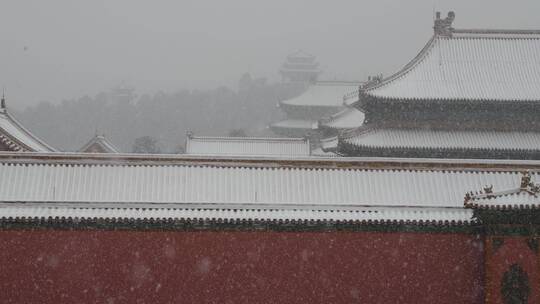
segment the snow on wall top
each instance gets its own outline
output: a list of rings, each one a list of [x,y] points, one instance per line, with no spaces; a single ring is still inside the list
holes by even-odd
[[[215,137],[193,136],[188,136],[186,142],[186,154],[211,155],[223,154],[226,155],[264,155],[287,156],[310,156],[310,145],[308,139],[298,138],[264,138],[242,137]]]
[[[219,208],[191,208],[184,206],[161,208],[154,206],[123,208],[107,206],[98,207],[81,204],[61,205],[33,204],[12,204],[0,203],[0,218],[68,218],[91,219],[99,218],[114,219],[143,219],[166,220],[170,219],[181,220],[198,220],[215,219],[233,221],[251,220],[256,221],[354,221],[362,222],[366,221],[394,221],[399,222],[403,221],[430,222],[472,222],[472,211],[467,209],[423,208],[382,208],[368,207],[341,209],[320,207],[316,208],[307,207],[283,209],[231,208],[227,209]]]
[[[353,107],[347,107],[347,108],[333,115],[327,119],[323,119],[319,122],[319,126],[322,126],[335,129],[354,129],[362,126],[364,121],[365,117],[364,113],[357,109]]]
[[[145,162],[142,155],[52,154],[34,154],[26,156],[14,153],[0,153],[0,218],[28,217],[169,218],[263,219],[276,220],[298,219],[309,220],[358,220],[471,221],[472,211],[463,208],[465,193],[491,184],[498,189],[509,189],[520,183],[523,167],[540,169],[540,163],[526,161],[518,164],[514,161],[465,161],[421,160],[364,159],[362,167],[351,165],[363,159],[348,160],[316,158],[286,161],[277,159],[204,159],[173,156],[149,156]],[[530,179],[537,180],[538,174],[535,170]],[[388,167],[385,163],[394,163],[399,167]]]
[[[260,206],[314,205],[337,206],[380,206],[447,207],[462,207],[465,193],[489,185],[504,189],[515,186],[520,180],[519,171],[505,172],[496,172],[485,170],[466,170],[454,171],[444,170],[391,169],[304,168],[293,165],[273,167],[233,167],[217,163],[213,165],[202,165],[195,162],[185,162],[181,164],[125,164],[110,164],[97,162],[69,164],[42,162],[38,163],[24,163],[1,161],[0,168],[0,201],[10,202],[84,202],[107,203],[161,203],[248,204]]]

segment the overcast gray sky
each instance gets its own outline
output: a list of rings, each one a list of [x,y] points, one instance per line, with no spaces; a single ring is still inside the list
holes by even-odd
[[[133,85],[139,93],[153,93],[159,90],[169,91],[212,88],[224,85],[234,88],[241,74],[245,72],[274,81],[278,80],[278,70],[286,55],[298,49],[302,49],[316,55],[325,73],[323,77],[331,79],[365,79],[367,75],[382,73],[386,75],[401,67],[417,53],[432,34],[433,10],[442,10],[444,16],[449,9],[456,11],[455,28],[519,28],[540,29],[540,1],[536,0],[370,0],[366,1],[352,0],[271,0],[266,1],[246,0],[209,1],[199,0],[83,0],[0,0],[0,85],[6,88],[11,105],[19,108],[45,100],[55,102],[88,94],[92,95],[121,83]]]

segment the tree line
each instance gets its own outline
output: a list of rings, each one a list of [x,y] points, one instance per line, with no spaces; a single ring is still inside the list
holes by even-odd
[[[237,91],[224,87],[208,90],[182,90],[170,93],[162,92],[151,95],[147,94],[137,95],[134,89],[122,87],[99,93],[92,97],[86,96],[57,103],[42,102],[14,114],[22,123],[35,134],[53,146],[64,151],[76,151],[96,134],[102,134],[123,152],[162,153],[182,153],[186,134],[189,130],[197,135],[210,135],[221,136],[242,134],[248,136],[274,136],[266,126],[280,119],[284,116],[276,106],[279,100],[290,98],[301,93],[304,87],[278,83],[268,83],[263,79],[254,79],[247,73],[240,79]]]

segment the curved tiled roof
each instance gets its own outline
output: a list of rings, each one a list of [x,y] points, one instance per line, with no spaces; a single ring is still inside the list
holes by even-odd
[[[540,31],[482,30],[453,30],[451,35],[435,35],[418,55],[398,73],[376,84],[364,88],[361,93],[361,98],[368,96],[384,99],[405,100],[452,100],[475,101],[540,101],[540,35]]]
[[[312,130],[317,128],[318,121],[313,120],[291,119],[288,119],[274,123],[273,123],[269,126],[273,128],[290,129],[293,129]]]
[[[536,132],[518,132],[482,131],[461,131],[459,130],[451,131],[420,129],[402,129],[366,128],[368,129],[356,131],[340,139],[347,143],[355,146],[379,148],[396,148],[439,149],[473,149],[526,150],[533,151],[540,150],[540,133]]]
[[[309,86],[307,90],[304,93],[297,97],[279,102],[284,105],[297,106],[336,107],[342,107],[344,102],[344,98],[346,94],[358,89],[360,82],[341,82],[337,81],[335,82],[318,82]]]
[[[337,152],[337,150],[339,142],[339,136],[332,136],[334,137],[329,137],[321,139],[320,142],[321,148],[324,152],[325,151]]]
[[[316,57],[313,55],[300,49],[296,51],[295,52],[288,55],[287,58],[302,58],[302,59],[306,58],[311,60],[315,60]]]
[[[365,116],[363,112],[353,107],[348,107],[345,109],[337,113],[326,119],[322,119],[319,123],[319,126],[322,126],[335,129],[353,129],[358,128],[363,125],[364,120]]]
[[[55,149],[45,143],[45,142],[38,138],[26,129],[15,119],[8,113],[7,109],[3,108],[0,111],[0,142],[7,146],[9,150],[16,151],[39,152],[46,152],[55,151]]]
[[[540,208],[540,200],[538,195],[532,195],[526,191],[522,191],[519,189],[512,189],[496,192],[492,194],[488,194],[484,193],[475,195],[472,199],[465,204],[468,207],[484,209],[510,209],[515,208],[519,209],[528,208],[535,209]]]

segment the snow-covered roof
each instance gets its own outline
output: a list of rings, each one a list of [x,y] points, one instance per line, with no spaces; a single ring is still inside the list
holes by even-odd
[[[300,49],[290,54],[286,57],[289,59],[301,58],[304,59],[315,60],[316,58],[315,56]]]
[[[321,139],[320,141],[321,149],[324,151],[337,151],[338,146],[339,142],[339,137],[337,136],[332,136],[334,137],[329,137]]]
[[[120,154],[65,154],[61,153],[24,155],[0,152],[0,205],[6,209],[0,209],[0,217],[12,216],[59,216],[73,214],[108,217],[157,216],[191,217],[202,218],[213,216],[227,218],[252,219],[258,218],[281,219],[295,218],[309,220],[318,218],[362,220],[367,219],[408,220],[421,218],[433,220],[469,220],[472,212],[463,210],[463,197],[468,191],[490,185],[502,189],[514,187],[520,180],[523,167],[540,170],[540,162],[527,162],[423,160],[308,158],[285,160],[277,158],[207,158],[169,155],[155,156]],[[22,203],[29,207],[17,206],[18,211],[9,208]],[[539,174],[535,171],[530,173],[535,179]],[[134,208],[149,209],[143,212]]]
[[[316,148],[311,151],[311,155],[313,156],[326,157],[338,157],[338,155],[333,152],[326,151],[319,147],[320,148]]]
[[[2,143],[12,151],[43,152],[54,151],[56,150],[50,146],[27,130],[14,118],[9,114],[6,108],[0,108],[0,143]]]
[[[507,188],[496,188],[492,185],[483,187],[482,190],[474,192],[472,191],[467,193],[465,197],[465,206],[470,208],[491,209],[509,209],[518,208],[516,209],[530,208],[535,209],[540,207],[540,185],[534,183],[529,172],[523,172],[521,179],[521,183],[516,183],[513,187]]]
[[[280,102],[282,105],[316,107],[342,107],[344,102],[344,96],[352,91],[357,90],[360,84],[359,82],[344,82],[337,81],[333,82],[318,82],[311,85],[308,88],[304,93],[297,97],[286,100]]]
[[[343,96],[343,104],[346,106],[351,106],[355,104],[359,99],[360,93],[360,88],[359,86],[356,90],[349,92]],[[366,83],[363,84],[366,85]]]
[[[292,54],[288,55],[279,72],[283,74],[299,73],[303,74],[308,73],[316,76],[318,74],[322,72],[319,68],[319,64],[316,60],[316,57],[301,50],[299,50]]]
[[[310,147],[309,140],[302,138],[264,138],[242,137],[217,137],[195,136],[188,136],[186,142],[186,154],[213,155],[264,155],[287,156],[310,156]]]
[[[385,99],[402,100],[446,100],[475,101],[522,101],[533,102],[540,101],[540,31],[528,30],[459,30],[450,28],[443,34],[437,32],[417,56],[400,71],[377,84],[368,86],[361,91],[361,98],[368,96]]]
[[[317,129],[318,125],[318,122],[314,120],[289,119],[288,119],[286,120],[281,121],[274,123],[272,123],[271,126],[272,128],[293,129],[301,129],[310,130]]]
[[[348,107],[343,110],[325,119],[321,119],[319,122],[319,126],[335,129],[354,129],[358,128],[363,125],[364,120],[365,116],[363,112],[353,107]]]
[[[98,153],[119,153],[119,150],[111,143],[106,139],[104,135],[95,135],[92,139],[79,149],[79,152]]]
[[[455,130],[451,131],[420,129],[396,129],[374,128],[368,128],[350,133],[352,134],[339,139],[347,143],[355,146],[379,148],[395,148],[460,149],[481,149],[517,150],[535,151],[540,150],[540,133],[536,132],[519,132],[483,131],[465,131]]]

